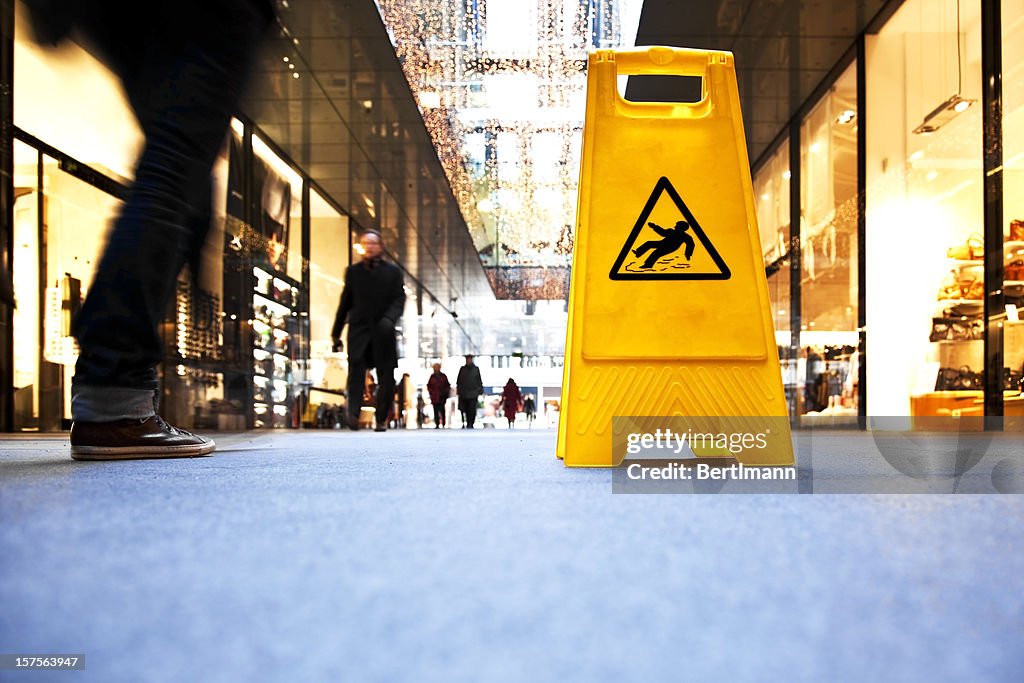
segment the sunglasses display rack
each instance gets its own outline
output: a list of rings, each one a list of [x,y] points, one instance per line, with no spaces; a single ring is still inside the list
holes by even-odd
[[[252,391],[255,428],[285,428],[290,426],[293,399],[292,380],[296,340],[295,336],[297,311],[300,304],[300,290],[280,275],[255,265],[253,269],[252,318]]]

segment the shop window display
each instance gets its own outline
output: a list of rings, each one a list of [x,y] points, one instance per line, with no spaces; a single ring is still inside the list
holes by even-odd
[[[315,190],[310,191],[310,312],[309,403],[302,421],[309,426],[332,428],[345,425],[345,390],[347,379],[347,360],[345,354],[332,352],[330,333],[343,288],[344,274],[349,262],[349,218],[335,208]]]
[[[799,388],[798,412],[819,422],[850,424],[858,415],[859,382],[858,291],[858,229],[856,64],[849,66],[801,123],[801,220],[800,225],[802,306],[800,344],[803,375]]]
[[[980,5],[975,2],[907,0],[877,35],[866,36],[867,110],[867,261],[869,265],[866,298],[868,349],[875,349],[867,366],[867,406],[872,416],[912,416],[908,426],[932,425],[926,417],[981,414],[984,353],[980,316],[984,291],[983,190],[980,31]],[[932,112],[954,98],[959,104],[936,118]]]
[[[1024,398],[1021,394],[1024,371],[1024,0],[1002,0],[1003,98],[1003,187],[1004,242],[1003,247],[1004,269],[1004,290],[1006,318],[1003,328],[1003,342],[1004,416],[1016,418],[1024,417]],[[1021,420],[1006,421],[1010,425],[1021,426]]]
[[[14,190],[12,276],[18,305],[13,311],[13,360],[14,426],[16,430],[38,430],[40,426],[40,376],[41,348],[40,329],[41,284],[38,253],[40,236],[38,181],[38,151],[16,140],[14,147]]]
[[[243,202],[243,175],[247,170],[244,152],[244,127],[235,121],[229,141],[229,158],[226,187],[226,229],[223,240],[225,258],[224,287],[225,346],[237,349],[237,355],[229,358],[230,376],[226,381],[224,398],[229,406],[252,406],[251,425],[256,428],[293,428],[299,425],[304,406],[305,361],[307,354],[304,320],[308,311],[302,280],[303,265],[301,247],[302,203],[302,178],[256,136],[252,136],[251,178],[253,191],[248,213]],[[246,224],[247,212],[252,224]]]
[[[56,159],[43,155],[43,180],[45,240],[41,247],[45,253],[45,278],[41,292],[44,298],[41,379],[41,428],[50,431],[66,428],[70,423],[70,399],[71,381],[78,355],[77,346],[70,334],[71,321],[85,297],[94,275],[107,233],[119,210],[121,201],[92,185],[64,171]]]
[[[790,263],[789,259],[790,239],[790,193],[789,144],[788,139],[761,165],[752,180],[755,198],[759,232],[768,284],[771,308],[787,399],[792,407],[797,397],[799,359],[791,358],[790,303]]]

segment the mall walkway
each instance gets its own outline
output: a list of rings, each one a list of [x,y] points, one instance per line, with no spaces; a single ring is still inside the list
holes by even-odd
[[[77,464],[59,439],[0,438],[0,653],[85,653],[86,671],[32,675],[0,671],[0,680],[151,681],[534,681],[821,680],[1013,681],[1024,673],[1024,497],[1017,495],[717,495],[613,495],[608,470],[566,470],[553,456],[554,432],[247,433],[222,437],[215,458]],[[846,435],[836,455],[853,457],[871,446],[867,435]]]

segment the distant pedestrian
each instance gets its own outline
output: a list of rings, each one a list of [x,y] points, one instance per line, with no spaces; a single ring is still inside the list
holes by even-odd
[[[425,401],[423,396],[422,389],[417,389],[416,402],[416,417],[417,429],[422,429],[425,419]]]
[[[459,406],[463,419],[463,428],[473,429],[476,415],[478,398],[483,392],[482,380],[479,369],[473,362],[473,355],[465,355],[465,365],[460,368],[457,378],[457,390],[459,401]]]
[[[434,371],[428,380],[427,389],[434,413],[435,429],[446,427],[446,417],[445,404],[451,392],[451,387],[450,382],[446,375],[442,372],[440,363],[434,363],[432,367]]]
[[[410,377],[408,373],[404,373],[397,386],[395,392],[394,414],[395,426],[402,429],[406,427],[408,405],[408,396]]]
[[[395,381],[394,374],[397,363],[395,327],[403,311],[405,300],[402,271],[395,265],[385,260],[380,233],[368,229],[360,235],[360,245],[363,251],[362,259],[346,269],[343,290],[331,333],[333,351],[338,352],[343,348],[341,333],[344,326],[348,323],[348,340],[349,380],[347,390],[349,401],[348,426],[354,430],[358,429],[361,406],[362,377],[369,366],[374,365],[377,371],[376,420],[375,431],[386,432],[388,417],[393,405]]]
[[[536,406],[534,398],[532,394],[528,394],[523,403],[523,411],[526,417],[528,427],[531,426],[536,414]]]
[[[509,429],[513,428],[517,413],[520,407],[521,399],[521,393],[513,378],[509,378],[501,394],[501,400],[505,417],[507,418]]]

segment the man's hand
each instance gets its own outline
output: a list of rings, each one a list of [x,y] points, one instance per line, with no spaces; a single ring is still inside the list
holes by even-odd
[[[339,353],[343,351],[344,347],[343,341],[339,338],[340,339],[332,339],[332,352]]]

